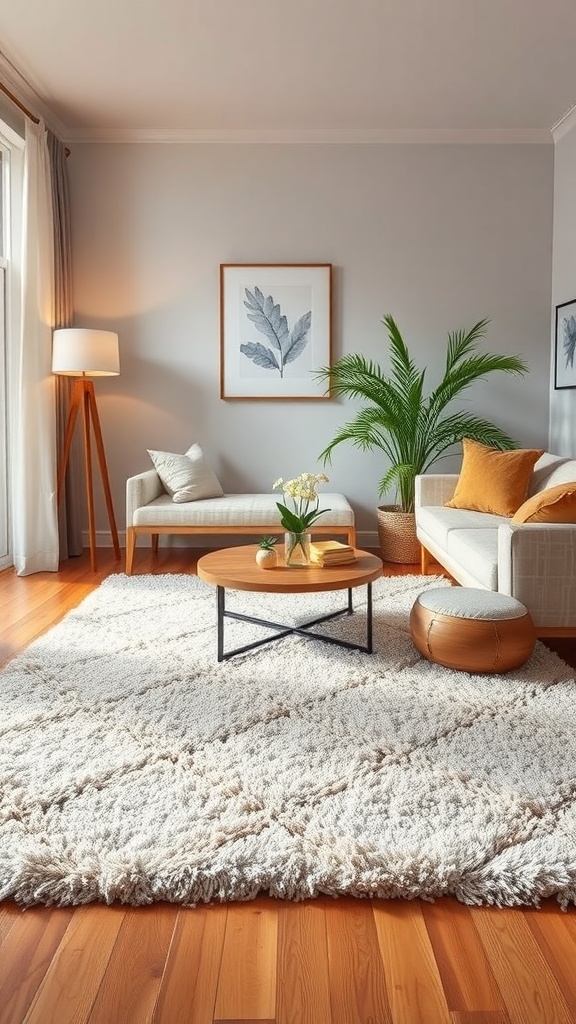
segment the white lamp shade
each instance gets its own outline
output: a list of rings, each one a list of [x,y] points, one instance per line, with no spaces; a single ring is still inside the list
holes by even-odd
[[[111,376],[120,374],[118,335],[109,331],[83,328],[63,328],[53,331],[52,372],[59,375],[80,376]]]

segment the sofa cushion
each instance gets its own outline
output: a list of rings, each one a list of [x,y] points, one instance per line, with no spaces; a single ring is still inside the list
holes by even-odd
[[[448,538],[447,550],[451,557],[466,567],[467,572],[471,574],[482,586],[494,591],[498,591],[498,529],[466,529],[452,530]]]
[[[463,459],[461,471],[453,498],[446,503],[447,507],[473,510],[511,517],[526,499],[535,463],[543,455],[543,450],[519,449],[504,451],[487,446],[466,438],[462,440],[463,452]]]
[[[446,549],[448,545],[448,536],[454,530],[491,528],[496,531],[498,526],[503,522],[510,522],[506,517],[468,510],[453,509],[445,506],[420,506],[417,511],[417,525],[432,539],[441,547]]]
[[[224,492],[215,474],[206,461],[201,446],[194,442],[184,455],[153,450],[147,450],[164,487],[175,503],[185,503],[201,499],[221,497]]]
[[[512,523],[576,523],[576,480],[570,483],[562,484],[540,491],[525,501],[512,518]]]

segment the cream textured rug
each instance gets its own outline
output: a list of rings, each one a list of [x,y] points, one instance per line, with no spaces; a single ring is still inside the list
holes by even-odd
[[[159,899],[180,902],[251,899],[260,891],[292,900],[323,893],[412,898],[452,894],[465,903],[530,904],[554,893],[563,906],[576,900],[576,686],[571,669],[540,643],[527,666],[503,676],[477,676],[446,670],[422,660],[411,644],[407,614],[419,591],[446,581],[416,576],[381,579],[374,586],[374,656],[293,636],[219,665],[216,660],[216,598],[214,589],[187,575],[116,576],[109,578],[74,611],[0,673],[0,895],[24,902],[75,904],[98,900],[145,904]],[[301,595],[290,601],[272,595],[230,594],[230,607],[273,618],[323,612],[342,604],[342,594]],[[321,627],[362,642],[365,616],[359,614]],[[252,625],[226,621],[226,645],[235,647],[260,635]]]

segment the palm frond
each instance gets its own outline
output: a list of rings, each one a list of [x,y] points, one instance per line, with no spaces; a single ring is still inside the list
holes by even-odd
[[[385,376],[381,366],[359,354],[350,354],[343,356],[331,366],[322,368],[314,373],[314,378],[319,381],[325,381],[333,395],[354,398],[365,398],[371,401],[375,401],[381,390],[382,384],[385,380]]]
[[[390,345],[390,358],[392,370],[392,376],[402,391],[407,394],[423,375],[411,359],[405,342],[392,316],[386,314],[381,321],[388,329]]]
[[[378,493],[381,498],[394,487],[396,492],[396,496],[400,498],[400,505],[403,511],[413,511],[414,507],[414,481],[416,473],[414,465],[410,463],[406,464],[400,463],[393,464],[378,484]]]
[[[431,394],[428,401],[427,410],[429,425],[433,426],[438,416],[448,404],[474,384],[486,378],[488,374],[498,371],[522,376],[529,368],[521,357],[486,354],[477,354],[471,356],[460,363],[455,363]]]
[[[332,440],[319,455],[319,460],[325,464],[331,462],[332,454],[335,447],[344,442],[349,442],[355,447],[364,451],[378,449],[382,449],[389,458],[394,458],[395,454],[393,445],[394,431],[387,428],[380,418],[374,416],[373,410],[365,409],[359,411],[355,419],[342,426]]]
[[[448,333],[446,356],[445,373],[449,373],[456,364],[470,351],[475,347],[479,339],[485,336],[490,321],[487,317],[473,325],[468,331],[460,330]]]
[[[379,365],[358,355],[349,355],[340,358],[333,366],[324,368],[315,374],[316,378],[329,382],[328,390],[335,397],[362,398],[380,410],[382,418],[388,429],[393,429],[405,418],[407,408],[414,408],[418,403],[418,381],[414,384],[411,398],[394,377],[386,377]]]
[[[438,423],[434,435],[434,444],[429,446],[429,451],[420,471],[424,472],[439,459],[453,453],[450,449],[461,444],[462,438],[468,438],[490,447],[502,450],[510,450],[518,447],[517,442],[497,426],[485,419],[466,412],[456,412],[446,419]]]
[[[379,482],[377,489],[378,495],[382,497],[394,488],[397,490],[397,465],[392,465],[387,471]]]

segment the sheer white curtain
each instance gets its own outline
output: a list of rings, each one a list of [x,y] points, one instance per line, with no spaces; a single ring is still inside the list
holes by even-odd
[[[54,281],[54,250],[50,166],[46,129],[42,122],[37,125],[27,120],[25,142],[22,259],[22,326],[10,381],[13,397],[11,431],[11,495],[13,559],[17,575],[25,575],[44,570],[57,571],[59,557],[56,490],[56,452],[55,385],[51,370]]]

